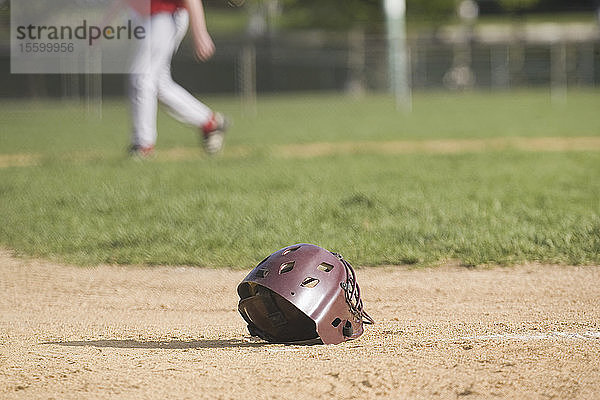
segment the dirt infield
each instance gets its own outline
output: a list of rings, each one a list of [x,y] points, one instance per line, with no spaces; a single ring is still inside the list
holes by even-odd
[[[235,287],[247,272],[180,267],[74,267],[14,258],[6,251],[0,253],[0,399],[42,398],[73,399],[98,398],[316,399],[425,398],[597,398],[600,391],[600,267],[530,266],[468,269],[448,266],[435,269],[412,270],[404,267],[369,268],[357,270],[367,310],[377,321],[359,340],[335,346],[295,346],[273,345],[250,339],[236,310],[237,302]]]
[[[517,137],[509,138],[414,140],[350,142],[341,142],[331,143],[325,142],[298,144],[278,145],[267,147],[267,152],[274,157],[287,158],[306,158],[350,154],[385,154],[389,155],[408,154],[451,154],[513,150],[542,152],[581,151],[600,151],[600,137],[555,137],[527,138]],[[36,153],[21,153],[19,154],[0,154],[0,168],[21,167],[27,167],[40,165],[44,159],[42,154]],[[156,160],[163,162],[195,160],[206,156],[196,148],[188,148],[177,147],[158,151]],[[63,161],[76,162],[84,162],[103,158],[102,154],[95,151],[66,152],[62,157]],[[222,155],[226,158],[238,158],[248,156],[258,151],[263,152],[265,148],[255,148],[239,145],[228,147],[226,152]]]

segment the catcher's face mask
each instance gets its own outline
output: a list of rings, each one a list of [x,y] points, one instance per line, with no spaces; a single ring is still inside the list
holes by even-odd
[[[286,247],[272,254],[255,267],[238,286],[237,290],[240,297],[238,310],[247,323],[250,334],[275,343],[313,343],[336,344],[359,337],[363,332],[363,324],[373,324],[373,319],[364,311],[359,288],[353,268],[342,256],[311,244],[299,244]]]

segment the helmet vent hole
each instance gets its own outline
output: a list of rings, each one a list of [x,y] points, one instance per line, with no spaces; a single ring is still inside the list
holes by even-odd
[[[282,255],[286,255],[299,249],[302,246],[296,246],[288,248],[283,251]]]
[[[289,262],[282,264],[280,268],[279,273],[282,274],[292,271],[293,267],[294,269],[295,261],[290,261],[292,262]]]
[[[306,277],[301,284],[302,287],[313,288],[320,282],[318,279],[310,277]]]
[[[265,268],[261,268],[256,271],[256,277],[259,278],[264,278],[268,275],[269,271],[269,270]]]
[[[333,265],[323,262],[316,268],[324,272],[329,272],[334,268]]]
[[[343,335],[346,337],[351,337],[353,333],[353,329],[352,325],[350,321],[346,321],[346,322],[343,328]]]
[[[331,324],[332,324],[333,327],[338,327],[341,322],[341,319],[339,318],[337,318],[333,320]]]

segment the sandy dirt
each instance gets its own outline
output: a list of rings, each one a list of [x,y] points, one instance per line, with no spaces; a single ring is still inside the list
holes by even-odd
[[[542,152],[583,151],[600,151],[600,137],[558,137],[526,138],[518,137],[475,139],[402,140],[390,141],[326,142],[267,146],[266,149],[271,156],[282,158],[309,158],[336,155],[359,154],[386,154],[390,155],[405,154],[451,154],[498,151],[512,150]],[[177,147],[169,149],[158,149],[156,161],[163,162],[195,160],[206,157],[198,148],[188,148]],[[40,166],[44,159],[41,153],[21,153],[19,154],[0,154],[0,168]],[[103,158],[102,154],[95,151],[78,151],[63,154],[63,160],[79,163]],[[229,146],[221,156],[227,158],[238,158],[245,157],[257,152],[263,152],[265,148],[253,148],[247,146]]]
[[[497,398],[523,398],[598,399],[600,392],[600,267],[584,267],[531,265],[506,268],[466,268],[447,266],[434,269],[415,270],[404,267],[361,268],[357,271],[366,309],[377,321],[360,339],[339,345],[294,346],[274,345],[251,339],[237,310],[236,287],[249,270],[211,270],[187,267],[134,267],[106,266],[86,268],[11,257],[10,252],[0,251],[0,399],[172,398],[246,399]]]

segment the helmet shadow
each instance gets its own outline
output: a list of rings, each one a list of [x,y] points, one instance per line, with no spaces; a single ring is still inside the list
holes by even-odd
[[[105,340],[92,340],[70,341],[53,341],[39,343],[42,345],[57,345],[69,347],[87,347],[110,348],[135,349],[195,349],[218,348],[243,348],[260,347],[271,344],[264,342],[251,342],[241,339],[207,339],[184,341],[186,340],[161,340],[157,341],[133,340],[124,340],[109,339]]]

